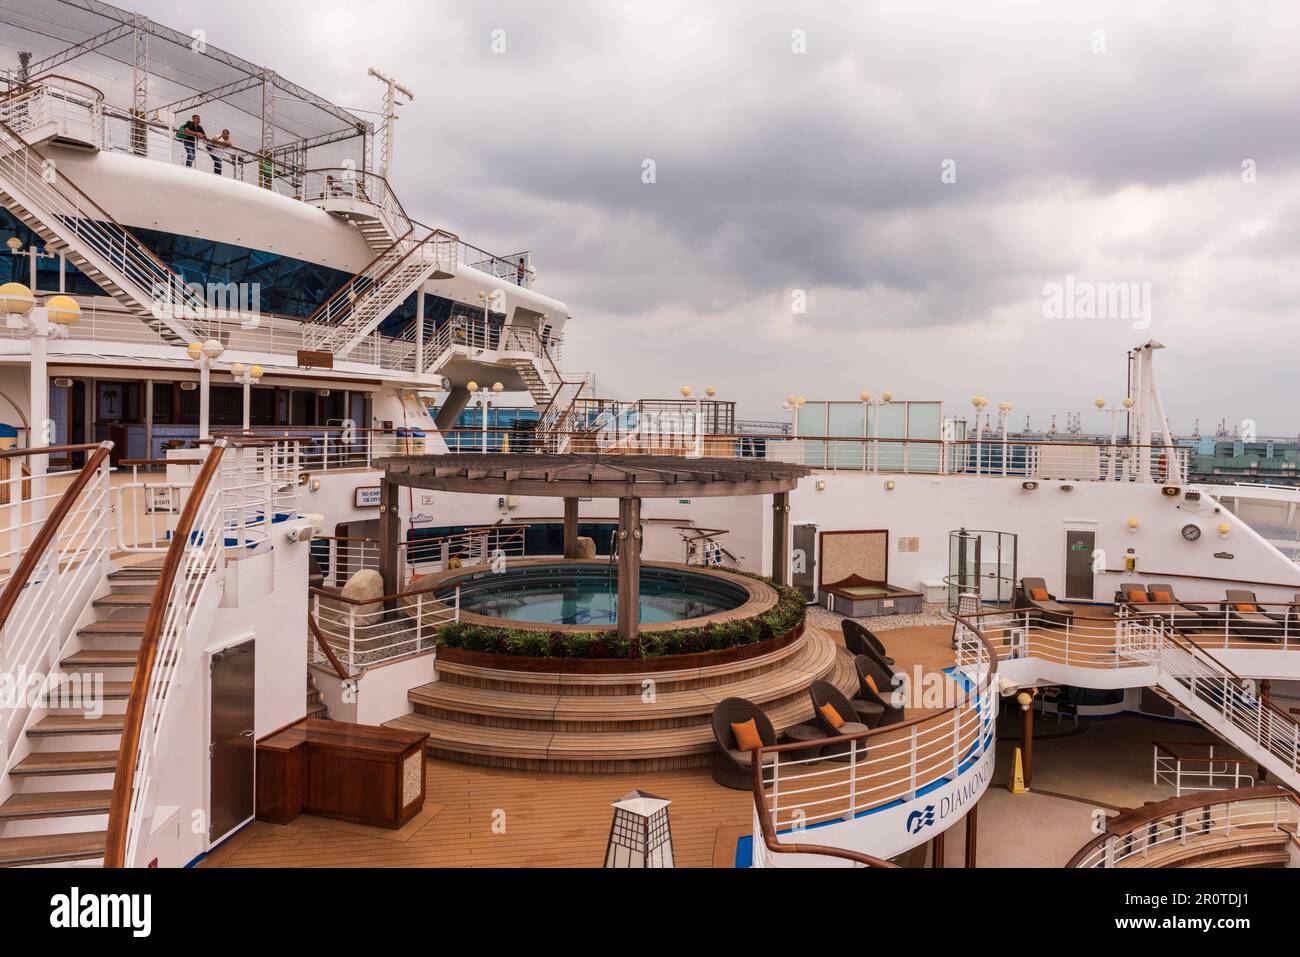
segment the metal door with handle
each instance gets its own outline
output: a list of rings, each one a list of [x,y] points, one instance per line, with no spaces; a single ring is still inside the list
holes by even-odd
[[[1094,596],[1094,575],[1093,566],[1096,534],[1094,530],[1066,529],[1066,542],[1065,598],[1079,600],[1092,600]]]
[[[211,659],[210,694],[210,814],[209,840],[215,842],[253,818],[255,789],[254,770],[255,753],[254,728],[255,676],[255,640],[249,640],[213,654]]]

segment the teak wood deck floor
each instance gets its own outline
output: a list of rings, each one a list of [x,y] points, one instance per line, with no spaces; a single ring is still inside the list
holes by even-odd
[[[733,866],[737,839],[753,827],[751,793],[723,788],[712,781],[710,768],[641,773],[571,774],[487,768],[430,758],[426,766],[426,809],[401,830],[391,831],[305,816],[286,826],[255,822],[207,856],[200,866],[271,867],[453,867],[476,866],[537,867],[597,867],[602,864],[612,813],[611,803],[636,787],[673,800],[669,810],[677,865],[685,867]],[[884,640],[901,667],[946,668],[952,661],[950,626],[928,626],[888,632]]]

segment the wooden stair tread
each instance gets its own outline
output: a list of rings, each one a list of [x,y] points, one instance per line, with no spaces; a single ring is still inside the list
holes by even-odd
[[[134,667],[138,656],[138,651],[127,649],[90,649],[76,652],[60,661],[63,667],[72,670],[79,670],[88,667]]]
[[[81,790],[77,791],[25,792],[12,794],[0,807],[0,820],[23,818],[67,816],[85,814],[107,813],[111,804],[112,790]]]
[[[151,604],[153,596],[148,594],[113,593],[93,600],[93,607],[133,607],[148,608]]]
[[[120,733],[124,725],[125,715],[104,715],[96,718],[88,718],[81,714],[53,714],[42,718],[27,731],[28,735],[38,736],[58,734],[101,734]]]
[[[142,637],[145,624],[144,620],[105,620],[91,623],[79,629],[78,634],[84,636],[98,636],[105,635]]]
[[[89,831],[69,833],[10,838],[0,838],[0,866],[16,866],[102,858],[105,850],[106,831]]]
[[[126,681],[104,681],[102,685],[96,686],[93,678],[87,676],[81,683],[81,691],[74,695],[65,690],[56,696],[56,701],[60,698],[68,698],[77,701],[97,695],[106,700],[124,699],[129,697],[132,682]]]
[[[118,753],[115,749],[102,751],[66,751],[33,753],[22,759],[9,773],[16,775],[47,775],[115,772]]]

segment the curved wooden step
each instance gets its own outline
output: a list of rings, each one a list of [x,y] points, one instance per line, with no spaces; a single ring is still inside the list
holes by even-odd
[[[567,772],[624,772],[707,766],[716,759],[717,749],[709,720],[715,700],[704,704],[702,691],[658,696],[665,709],[684,708],[693,712],[690,725],[631,729],[618,726],[617,721],[600,723],[595,730],[570,730],[553,718],[563,696],[517,694],[505,704],[517,714],[536,714],[524,706],[552,701],[552,718],[540,727],[507,727],[416,712],[385,724],[429,734],[428,751],[432,756],[487,766]],[[791,693],[780,704],[763,708],[779,733],[792,725],[812,721],[812,708],[806,687],[820,676],[849,694],[858,686],[852,660],[841,647],[819,636],[811,644],[807,670],[791,669],[790,682],[783,687]],[[613,701],[616,707],[627,707],[631,702],[604,696],[580,696],[569,704],[599,715],[600,705]],[[483,711],[488,699],[469,700],[457,691],[446,698]],[[732,686],[721,686],[708,692],[720,700],[731,695]],[[426,695],[437,683],[412,692]],[[826,654],[824,665],[816,664],[818,654]]]
[[[1292,838],[1288,832],[1264,827],[1244,827],[1227,834],[1218,833],[1208,836],[1190,835],[1186,843],[1167,843],[1153,849],[1147,854],[1134,854],[1119,862],[1119,866],[1125,868],[1161,868],[1178,867],[1227,868],[1262,866],[1289,861],[1288,845]]]
[[[774,670],[736,682],[683,691],[659,691],[657,682],[650,697],[642,690],[630,695],[565,695],[512,692],[438,681],[412,689],[408,697],[417,712],[454,721],[535,730],[568,731],[621,731],[707,724],[718,702],[732,696],[745,697],[762,707],[778,706],[797,696],[805,696],[808,686],[832,670],[838,652],[835,644],[817,638],[801,643],[799,651]]]
[[[802,636],[776,649],[748,659],[670,671],[617,674],[579,674],[556,672],[531,672],[475,665],[438,658],[435,667],[440,681],[519,693],[548,693],[558,695],[601,695],[640,694],[643,679],[652,677],[659,691],[668,692],[704,688],[772,670],[799,652],[814,635],[813,629],[808,629]]]

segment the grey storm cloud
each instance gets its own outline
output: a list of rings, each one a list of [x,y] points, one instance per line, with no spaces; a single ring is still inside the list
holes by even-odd
[[[1041,421],[1123,388],[1123,350],[1152,334],[1170,346],[1161,363],[1174,426],[1190,429],[1192,418],[1253,417],[1264,430],[1296,427],[1282,407],[1297,339],[1293,279],[1300,240],[1300,86],[1293,81],[1300,12],[1292,3],[1154,2],[1150,3],[724,2],[371,2],[360,18],[354,5],[324,0],[265,3],[135,0],[140,10],[180,29],[203,26],[212,42],[249,57],[346,106],[374,107],[378,88],[363,75],[371,64],[395,75],[417,92],[398,125],[395,182],[407,208],[490,249],[534,248],[545,290],[567,302],[575,317],[568,354],[623,396],[664,394],[706,377],[756,416],[773,416],[787,390],[848,397],[890,375],[895,394],[943,398],[962,408],[971,393],[1002,390]],[[1156,307],[1152,329],[1140,333],[1119,322],[1053,324],[1042,315],[1043,287],[1070,274],[1087,280],[1151,282]],[[806,290],[811,309],[791,315],[793,289]],[[1207,356],[1227,385],[1204,388]],[[944,160],[956,161],[956,183],[940,181]],[[1245,160],[1257,163],[1257,182],[1242,182]],[[646,159],[655,161],[657,182],[641,182]],[[1233,349],[1217,346],[1231,328]]]

